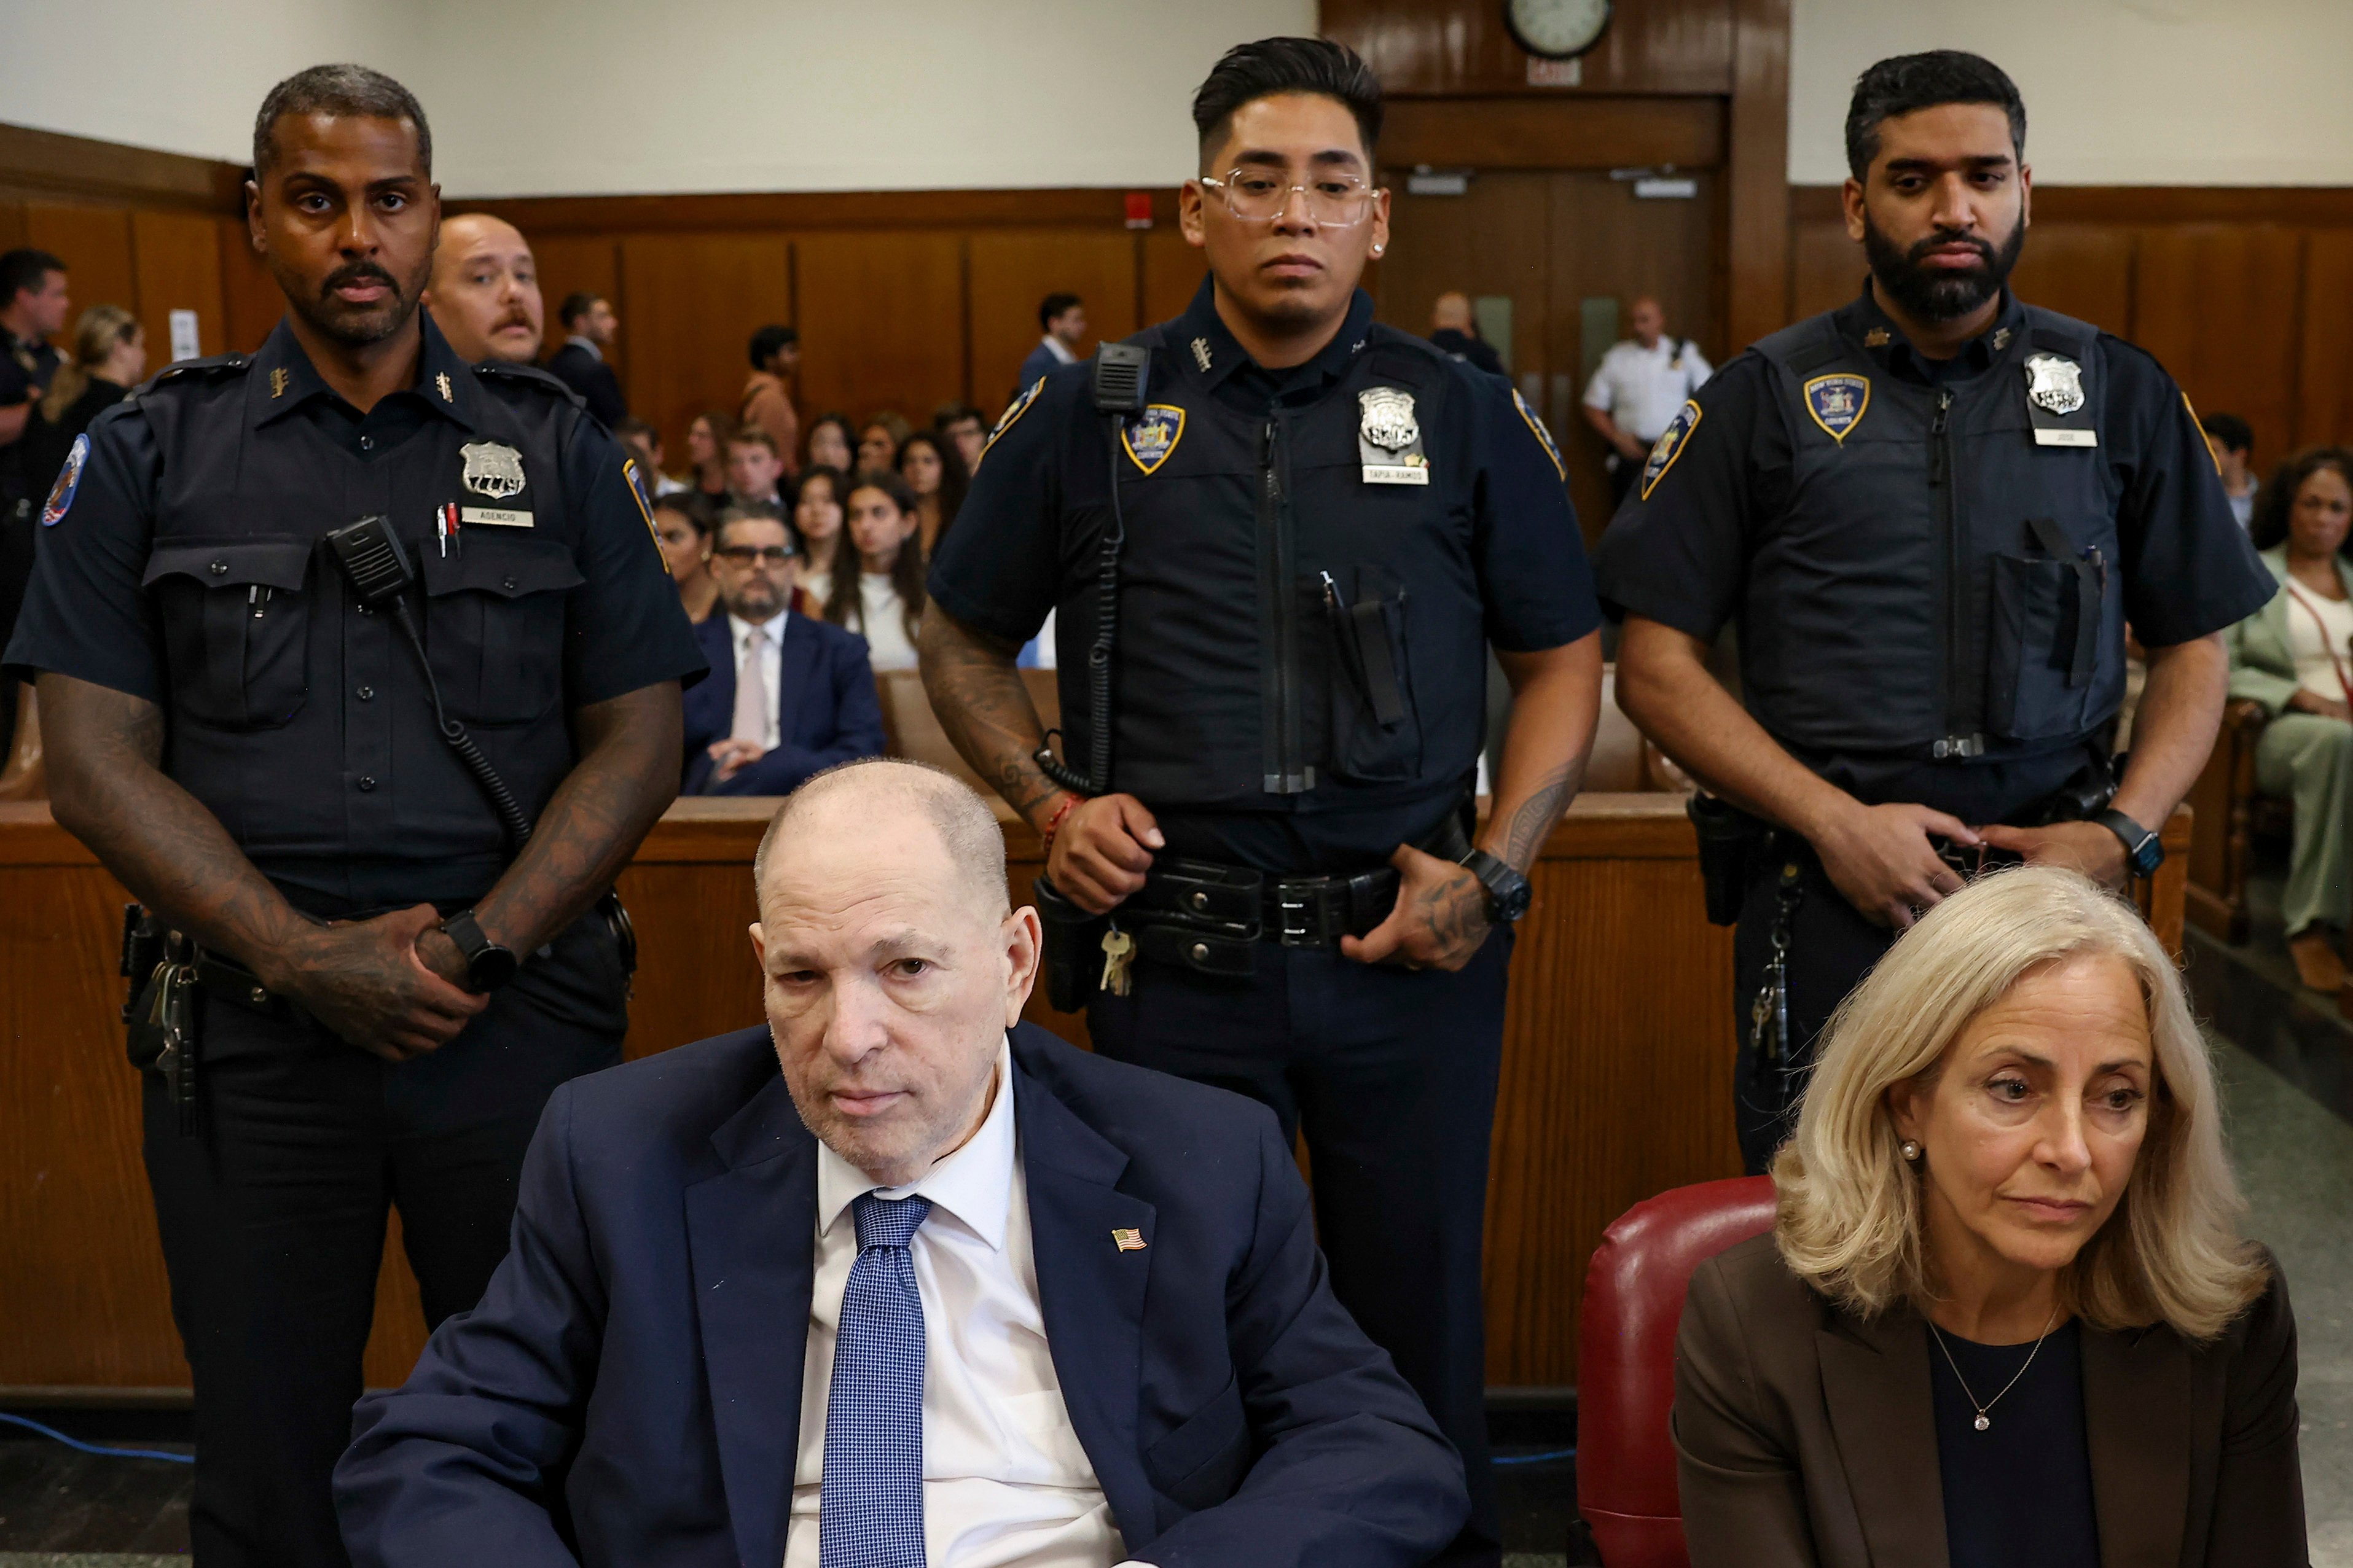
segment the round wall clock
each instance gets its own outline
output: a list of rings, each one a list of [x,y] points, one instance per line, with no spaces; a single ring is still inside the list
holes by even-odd
[[[1611,0],[1504,0],[1506,26],[1519,45],[1531,54],[1546,58],[1563,59],[1581,55],[1594,45],[1611,20]]]

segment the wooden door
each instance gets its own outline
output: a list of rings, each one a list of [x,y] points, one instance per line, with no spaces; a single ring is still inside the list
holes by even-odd
[[[1661,300],[1672,334],[1693,338],[1712,363],[1722,363],[1725,289],[1717,239],[1722,225],[1720,183],[1706,172],[1692,175],[1697,193],[1690,198],[1638,199],[1631,183],[1585,171],[1491,171],[1474,174],[1461,196],[1410,195],[1402,170],[1383,175],[1395,193],[1391,247],[1372,281],[1382,320],[1406,331],[1427,333],[1433,300],[1447,290],[1510,300],[1511,342],[1504,354],[1513,383],[1554,432],[1568,466],[1570,491],[1588,542],[1609,521],[1605,448],[1577,412],[1585,381],[1610,339],[1599,329],[1645,292]],[[1588,310],[1599,300],[1613,309]]]

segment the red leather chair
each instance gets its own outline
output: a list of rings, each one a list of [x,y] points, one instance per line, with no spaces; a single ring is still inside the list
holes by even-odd
[[[1577,1488],[1579,1510],[1608,1568],[1690,1568],[1677,1496],[1675,1457],[1670,1433],[1675,1340],[1690,1277],[1698,1263],[1772,1227],[1775,1192],[1768,1177],[1707,1182],[1668,1191],[1637,1205],[1608,1227],[1590,1261],[1583,1300],[1578,1384]]]

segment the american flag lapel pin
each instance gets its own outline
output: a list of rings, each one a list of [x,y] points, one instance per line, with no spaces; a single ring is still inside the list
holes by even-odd
[[[1145,1250],[1147,1245],[1140,1230],[1134,1228],[1113,1228],[1111,1233],[1116,1247],[1123,1252]]]

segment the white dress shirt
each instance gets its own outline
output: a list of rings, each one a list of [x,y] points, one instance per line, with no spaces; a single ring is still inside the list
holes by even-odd
[[[1077,357],[1072,350],[1050,332],[1041,336],[1041,343],[1059,363],[1066,365],[1077,363]]]
[[[860,572],[859,621],[856,628],[867,640],[871,669],[877,671],[916,668],[919,655],[906,631],[902,600],[889,573]]]
[[[1684,341],[1662,334],[1655,347],[1646,350],[1634,339],[1615,343],[1606,352],[1582,399],[1588,408],[1607,411],[1619,428],[1645,445],[1655,442],[1675,417],[1684,401],[1712,374],[1711,368],[1696,348]]]
[[[753,631],[764,632],[766,641],[762,652],[762,674],[768,697],[762,743],[766,750],[774,750],[781,742],[777,719],[779,685],[781,678],[781,647],[790,612],[781,612],[770,621],[755,626],[729,613],[728,620],[739,691],[742,688],[744,666]]]
[[[567,337],[567,346],[579,346],[585,348],[590,354],[592,358],[602,363],[603,358],[599,345],[592,339],[582,335],[574,334]]]
[[[1124,1556],[1122,1539],[1089,1460],[1072,1428],[1048,1345],[1036,1274],[1026,1184],[1020,1178],[1009,1045],[999,1045],[993,1104],[976,1135],[909,1186],[884,1189],[819,1143],[814,1270],[791,1514],[786,1540],[785,1568],[818,1568],[826,1415],[842,1296],[859,1250],[851,1203],[870,1190],[890,1199],[922,1194],[934,1205],[910,1246],[925,1330],[923,1454],[924,1530],[928,1568],[1109,1568]]]

